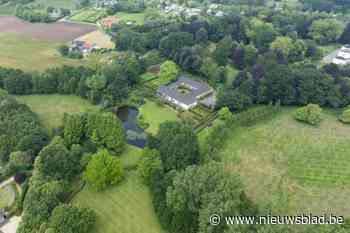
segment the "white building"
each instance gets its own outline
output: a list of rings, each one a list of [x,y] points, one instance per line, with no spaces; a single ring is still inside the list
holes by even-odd
[[[339,51],[335,58],[333,58],[332,63],[339,65],[345,65],[350,64],[350,45],[344,45]]]

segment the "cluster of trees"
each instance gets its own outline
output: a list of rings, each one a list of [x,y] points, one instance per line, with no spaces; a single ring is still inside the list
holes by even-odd
[[[107,14],[112,15],[113,15],[118,12],[138,13],[139,13],[145,10],[146,6],[144,1],[119,1],[115,4],[107,8]]]
[[[20,4],[16,6],[15,14],[17,17],[22,19],[33,23],[38,22],[49,23],[55,21],[47,12],[38,10],[32,7]]]
[[[304,9],[308,10],[319,11],[331,12],[332,11],[340,12],[344,12],[344,13],[348,11],[350,7],[350,3],[348,1],[340,0],[302,0],[301,2],[303,3]]]
[[[70,58],[75,59],[81,59],[83,58],[83,54],[79,51],[71,51],[69,47],[69,46],[66,45],[62,45],[58,47],[57,50],[61,55],[61,56]]]
[[[33,175],[30,179],[29,188],[25,196],[23,203],[23,218],[19,227],[18,232],[23,233],[33,233],[40,229],[39,232],[87,232],[91,227],[95,220],[93,212],[89,209],[61,204],[67,201],[71,194],[76,188],[72,183],[73,179],[85,171],[83,177],[88,184],[97,189],[102,189],[121,180],[123,176],[123,172],[121,164],[118,158],[111,156],[110,153],[117,153],[123,150],[125,143],[125,136],[120,122],[113,113],[96,112],[80,115],[66,115],[64,121],[64,125],[61,136],[57,136],[46,146],[42,148],[35,159]],[[21,159],[19,151],[12,157]]]
[[[139,80],[138,77],[145,69],[142,61],[133,55],[127,54],[111,65],[102,66],[98,70],[85,67],[75,67],[65,66],[49,69],[41,73],[26,73],[20,70],[12,69],[0,68],[0,88],[5,89],[8,93],[17,95],[36,94],[51,94],[55,93],[64,94],[73,94],[87,99],[93,103],[107,107],[125,100],[128,96],[130,88],[137,84]]]
[[[4,91],[0,89],[0,158],[2,163],[6,165],[3,170],[1,176],[6,176],[11,175],[17,172],[24,171],[31,169],[33,164],[34,159],[43,146],[47,144],[49,139],[46,130],[41,125],[37,116],[25,105],[17,102],[14,98],[10,96]]]
[[[51,142],[40,151],[38,156],[35,161],[33,175],[30,179],[29,186],[24,198],[23,205],[22,220],[16,232],[23,233],[46,232],[49,228],[53,232],[85,232],[84,229],[89,229],[94,222],[94,215],[91,210],[61,204],[66,202],[73,190],[72,185],[70,185],[74,177],[81,173],[82,169],[81,160],[85,150],[79,145],[73,145],[70,149],[65,145],[64,140],[60,137],[55,137]],[[68,219],[70,224],[66,224]],[[65,224],[59,224],[64,222]]]
[[[348,77],[341,76],[341,71],[326,68],[329,73],[335,72],[333,75],[328,74],[322,70],[318,69],[315,65],[309,64],[289,65],[276,63],[275,58],[271,59],[266,56],[258,64],[239,73],[232,84],[221,90],[218,96],[218,107],[226,106],[235,111],[245,109],[255,103],[262,103],[266,104],[271,102],[275,103],[279,101],[284,105],[305,105],[309,103],[319,104],[320,106],[339,107],[347,106],[350,102],[350,82]]]

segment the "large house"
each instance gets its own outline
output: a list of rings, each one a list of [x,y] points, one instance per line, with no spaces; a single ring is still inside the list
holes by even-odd
[[[336,56],[332,61],[332,63],[340,65],[345,65],[350,64],[350,45],[344,45],[339,51]]]
[[[207,83],[193,80],[182,76],[176,81],[167,85],[160,86],[157,91],[157,95],[166,101],[184,110],[188,110],[196,106],[200,103],[206,106],[206,107],[213,108],[215,105],[216,100],[214,90]]]

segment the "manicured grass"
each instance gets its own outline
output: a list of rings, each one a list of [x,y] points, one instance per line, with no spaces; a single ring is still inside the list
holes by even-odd
[[[153,208],[150,191],[140,180],[135,170],[126,172],[125,180],[118,184],[113,186],[104,191],[98,192],[91,189],[87,186],[73,199],[73,204],[92,208],[95,212],[97,216],[97,222],[95,227],[91,232],[100,233],[164,233],[160,225]],[[135,167],[141,154],[142,150],[128,145],[127,151],[121,156],[124,166],[129,167]]]
[[[10,184],[2,188],[0,188],[0,209],[3,208],[11,206],[15,199],[16,193],[15,188],[13,184]]]
[[[139,77],[143,80],[142,81],[146,82],[156,79],[158,76],[154,74],[148,72],[143,74]]]
[[[91,9],[86,9],[76,14],[71,17],[70,16],[70,20],[79,22],[83,22],[94,23],[100,19],[101,18],[105,16],[105,12],[103,10]]]
[[[76,96],[66,95],[30,95],[28,96],[17,96],[16,98],[22,102],[28,105],[39,117],[45,126],[50,129],[58,127],[62,125],[64,113],[71,113],[71,114],[84,112],[93,111],[99,108],[89,103],[88,101]]]
[[[142,25],[144,22],[145,18],[145,14],[143,13],[132,13],[120,12],[115,15],[119,18],[120,18],[120,20],[124,22],[131,21],[135,22],[137,24]]]
[[[240,173],[249,195],[260,203],[269,204],[273,203],[273,206],[285,206],[286,210],[295,213],[312,212],[313,214],[320,213],[327,208],[331,208],[333,213],[349,216],[350,212],[349,196],[350,192],[350,146],[349,141],[350,127],[339,122],[335,114],[331,112],[324,113],[324,119],[319,127],[314,127],[295,121],[292,116],[294,108],[284,109],[277,117],[267,122],[263,122],[253,127],[238,129],[234,131],[222,151],[221,156],[229,168]]]
[[[158,132],[159,126],[162,123],[166,121],[175,121],[179,120],[177,116],[177,112],[169,107],[165,105],[166,106],[161,106],[153,101],[147,100],[146,103],[139,108],[140,113],[144,118],[145,122],[149,123],[151,125],[145,130],[148,132],[154,135]]]
[[[59,44],[55,43],[31,39],[26,39],[11,33],[0,33],[0,66],[6,67],[19,68],[25,70],[31,71],[38,70],[43,70],[52,67],[64,65],[79,65],[84,64],[84,60],[71,59],[65,58],[58,54],[56,50]]]

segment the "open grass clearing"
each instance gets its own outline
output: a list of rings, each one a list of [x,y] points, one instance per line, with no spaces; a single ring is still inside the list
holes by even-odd
[[[154,135],[158,132],[159,126],[160,124],[165,122],[168,121],[178,121],[179,119],[177,116],[177,112],[168,106],[159,104],[150,100],[146,100],[146,103],[142,105],[139,109],[140,113],[143,117],[145,122],[149,123],[150,125],[146,130],[147,132],[152,134]]]
[[[11,206],[15,200],[16,194],[15,185],[13,184],[9,184],[1,188],[0,189],[0,209]]]
[[[57,51],[56,48],[60,45],[57,43],[55,43],[33,39],[26,39],[17,35],[10,33],[0,33],[0,66],[12,68],[17,68],[22,69],[26,71],[42,71],[46,69],[51,67],[55,67],[65,65],[80,65],[84,64],[84,60],[71,59],[62,57]]]
[[[36,113],[39,117],[42,122],[48,129],[52,129],[61,126],[64,114],[67,113],[71,114],[87,112],[94,111],[98,109],[98,107],[91,104],[86,100],[76,96],[68,95],[58,95],[36,95],[18,96],[16,97],[19,101],[24,103],[30,107],[32,111]]]
[[[286,108],[275,118],[267,122],[263,122],[252,127],[236,129],[233,133],[220,154],[228,168],[240,173],[247,190],[248,195],[259,202],[267,205],[272,204],[273,211],[281,211],[285,214],[290,213],[308,213],[319,214],[328,209],[334,214],[350,216],[350,206],[349,202],[350,188],[350,147],[348,140],[350,133],[350,126],[340,123],[333,112],[324,112],[324,120],[318,128],[295,121],[292,116],[295,108]]]
[[[106,14],[104,10],[100,10],[91,8],[80,11],[81,12],[77,13],[70,17],[70,20],[80,22],[95,23],[100,19],[107,15]]]
[[[121,159],[125,168],[129,168],[125,175],[125,179],[119,184],[113,186],[104,191],[98,192],[91,189],[87,186],[73,199],[73,204],[92,208],[95,212],[97,216],[97,222],[95,227],[91,232],[100,233],[164,233],[160,225],[157,217],[154,211],[152,203],[151,194],[147,186],[144,185],[139,178],[135,170],[130,170],[131,167],[135,167],[139,158],[141,155],[142,150],[132,146],[127,146],[126,150],[121,157]]]
[[[45,9],[48,7],[63,8],[72,10],[76,9],[77,4],[76,1],[70,0],[36,0],[32,3],[30,4],[34,5],[39,6],[44,9]]]
[[[145,14],[143,13],[134,13],[118,12],[119,13],[115,14],[120,20],[122,22],[126,22],[130,21],[140,25],[144,24],[145,18]]]

